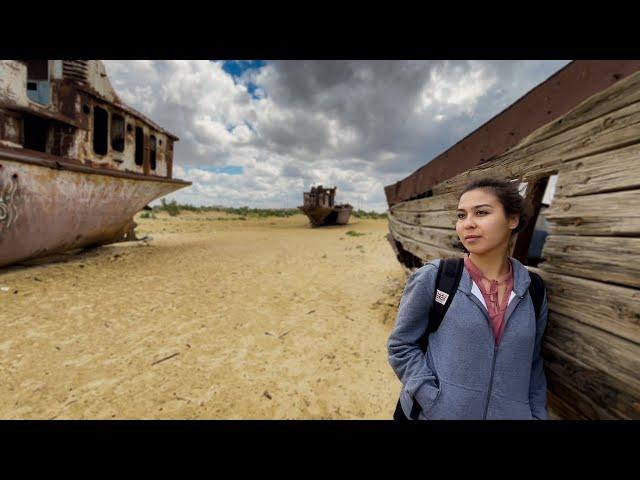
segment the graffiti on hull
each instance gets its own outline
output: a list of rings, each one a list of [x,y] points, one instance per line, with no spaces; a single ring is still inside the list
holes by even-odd
[[[11,226],[11,224],[15,222],[17,218],[17,209],[14,200],[14,195],[18,188],[18,184],[17,175],[15,174],[10,177],[5,186],[0,183],[0,231]]]

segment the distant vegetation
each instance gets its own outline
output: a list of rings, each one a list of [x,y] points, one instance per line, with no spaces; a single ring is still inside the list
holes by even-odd
[[[387,214],[386,212],[382,213],[378,213],[374,211],[370,211],[368,212],[358,209],[360,210],[354,210],[352,213],[353,216],[357,218],[362,218],[381,219],[385,219],[387,218]]]
[[[188,204],[179,204],[174,200],[167,203],[165,199],[161,199],[161,205],[152,207],[152,212],[166,211],[169,215],[174,216],[178,215],[182,211],[189,211],[197,213],[206,212],[222,212],[235,215],[239,217],[252,217],[256,218],[279,217],[288,217],[303,213],[296,208],[282,209],[270,209],[250,208],[246,206],[237,208],[218,206],[196,206]],[[366,211],[359,209],[352,211],[352,216],[356,218],[383,219],[387,219],[387,213],[378,213],[374,211]],[[150,218],[146,214],[141,218]]]
[[[152,207],[153,212],[165,211],[172,216],[178,215],[182,211],[189,211],[197,213],[206,212],[221,212],[238,216],[231,219],[236,220],[243,220],[247,217],[267,218],[268,217],[287,217],[301,213],[298,209],[268,209],[250,208],[246,206],[237,208],[216,206],[196,206],[188,204],[179,204],[174,200],[167,203],[165,199],[161,199],[161,205]],[[224,218],[218,218],[221,220]]]
[[[223,208],[221,211],[232,214],[244,216],[263,218],[270,217],[289,217],[301,213],[301,211],[297,209],[259,209],[255,208],[251,209],[245,206],[246,207],[234,208]]]
[[[172,202],[167,203],[165,199],[162,199],[160,206],[153,207],[152,211],[154,212],[162,211],[166,211],[171,216],[177,216],[180,212],[180,207],[175,200],[171,201]]]

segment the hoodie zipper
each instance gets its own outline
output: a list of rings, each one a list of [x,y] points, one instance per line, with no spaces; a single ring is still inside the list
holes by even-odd
[[[493,384],[493,380],[495,368],[496,359],[498,350],[498,345],[494,345],[492,367],[490,381],[487,396],[485,409],[483,417],[483,420],[486,420],[490,399]]]
[[[495,367],[499,345],[496,345],[488,314],[484,305],[480,306],[479,301],[472,292],[468,296],[480,309],[484,315],[487,321],[487,326],[491,337],[494,341],[492,364],[490,380],[487,395],[485,409],[483,416],[483,420],[486,420],[493,384],[493,380],[495,371]],[[508,322],[508,320],[515,310],[518,304],[523,297],[516,295],[507,309],[508,311],[508,316],[505,315],[504,322]],[[504,336],[506,329],[506,323],[503,331],[503,336]]]
[[[472,303],[476,304],[483,314],[485,316],[486,322],[490,337],[493,341],[494,345],[493,349],[493,353],[491,373],[483,417],[483,420],[486,420],[492,388],[498,347],[495,343],[495,339],[493,333],[490,323],[490,319],[486,307],[480,303],[480,301],[473,293],[469,293],[468,296]]]

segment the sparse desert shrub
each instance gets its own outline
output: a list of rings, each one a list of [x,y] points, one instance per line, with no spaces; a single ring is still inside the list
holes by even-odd
[[[180,212],[180,205],[179,207],[175,200],[170,201],[172,202],[167,203],[165,199],[161,199],[162,209],[166,211],[171,216],[175,216],[179,214]]]
[[[382,213],[380,213],[373,211],[366,212],[366,211],[360,209],[358,210],[354,210],[352,213],[353,216],[357,218],[362,218],[381,219],[385,219],[387,218],[387,214],[386,212]]]

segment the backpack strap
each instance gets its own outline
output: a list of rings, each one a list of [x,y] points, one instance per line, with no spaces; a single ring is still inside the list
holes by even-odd
[[[464,268],[464,258],[448,258],[441,260],[438,269],[435,285],[434,301],[429,314],[427,328],[418,342],[422,351],[426,353],[429,335],[438,329],[448,309],[452,302],[460,281]],[[410,419],[417,420],[421,408],[416,399],[414,399],[410,415]]]
[[[535,311],[536,318],[536,322],[540,314],[541,307],[544,296],[544,292],[545,288],[544,283],[541,277],[535,272],[529,271],[531,282],[529,288],[529,292],[532,299]]]
[[[435,284],[434,300],[429,315],[429,319],[426,331],[420,339],[419,344],[422,350],[426,352],[429,335],[438,329],[448,309],[452,302],[458,287],[464,268],[464,260],[461,258],[448,258],[441,260],[439,266]]]

